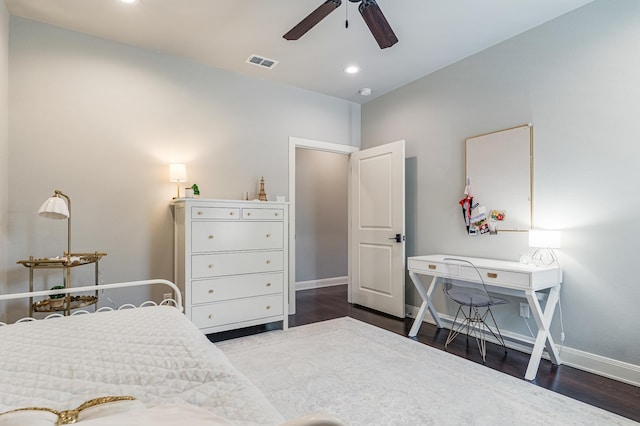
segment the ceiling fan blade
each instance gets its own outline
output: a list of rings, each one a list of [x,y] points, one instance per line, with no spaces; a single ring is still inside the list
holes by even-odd
[[[297,40],[311,29],[333,11],[341,5],[342,0],[327,0],[282,37],[288,40]]]
[[[375,0],[362,0],[362,1],[358,9],[364,20],[381,49],[387,48],[392,46],[399,41]]]

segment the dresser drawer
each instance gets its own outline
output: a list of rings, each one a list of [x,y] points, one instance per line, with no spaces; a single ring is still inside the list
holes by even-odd
[[[282,293],[284,286],[284,277],[283,273],[270,273],[268,274],[255,274],[232,276],[225,277],[200,281],[193,281],[191,285],[192,304],[198,304],[222,301],[232,299],[242,298],[272,294]]]
[[[192,307],[192,322],[199,328],[205,328],[253,320],[275,316],[282,316],[283,312],[283,295],[270,295],[257,297],[227,301],[196,306]]]
[[[230,222],[192,222],[192,236],[191,241],[193,253],[198,253],[216,251],[230,251],[264,249],[283,249],[283,222],[250,222],[246,221]]]
[[[284,216],[284,209],[252,208],[242,208],[242,218],[246,220],[283,220]]]
[[[269,272],[274,272],[283,270],[283,251],[263,251],[265,252],[228,253],[201,255],[193,255],[191,259],[192,265],[192,279],[252,273]]]
[[[241,217],[241,208],[212,207],[191,207],[191,219],[216,219],[239,220]]]

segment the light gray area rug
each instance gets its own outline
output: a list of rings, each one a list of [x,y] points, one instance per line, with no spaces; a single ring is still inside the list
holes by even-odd
[[[231,340],[217,344],[236,367],[258,386],[279,411],[288,419],[315,412],[325,412],[336,416],[349,425],[529,425],[638,425],[633,421],[610,413],[442,351],[351,318],[341,318],[333,320]]]

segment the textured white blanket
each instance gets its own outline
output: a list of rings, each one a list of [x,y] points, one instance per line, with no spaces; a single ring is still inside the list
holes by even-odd
[[[108,312],[10,325],[0,327],[0,412],[22,407],[37,406],[63,410],[73,408],[90,399],[108,395],[131,395],[150,406],[168,403],[188,403],[207,408],[213,413],[242,425],[279,424],[283,418],[252,383],[232,366],[223,353],[207,340],[177,309],[170,307],[148,307],[114,312]]]

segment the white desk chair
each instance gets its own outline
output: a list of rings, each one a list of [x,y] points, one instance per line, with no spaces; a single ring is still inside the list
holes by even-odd
[[[491,306],[510,303],[505,299],[496,297],[489,294],[481,274],[472,262],[463,259],[451,258],[444,258],[450,276],[459,276],[463,266],[469,266],[476,272],[480,285],[471,286],[468,284],[464,285],[456,284],[456,280],[451,278],[443,278],[443,291],[450,299],[459,304],[458,309],[445,343],[445,348],[466,328],[467,341],[470,335],[475,338],[484,363],[486,362],[486,344],[485,335],[488,330],[504,348],[507,353],[504,341],[491,310]],[[487,322],[488,316],[492,320],[495,332]],[[484,312],[480,312],[479,308],[485,308]],[[468,314],[463,308],[468,307]],[[458,322],[461,313],[463,318]]]

